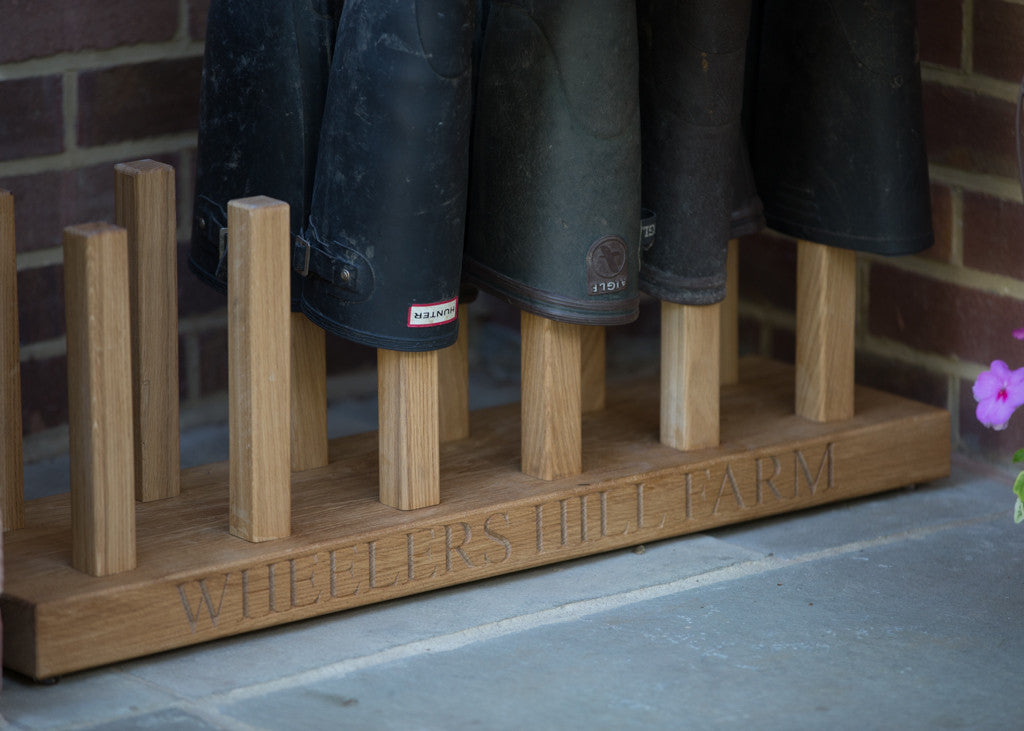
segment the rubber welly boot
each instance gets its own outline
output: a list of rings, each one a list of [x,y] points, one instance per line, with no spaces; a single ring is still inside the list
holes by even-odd
[[[925,148],[914,0],[894,0],[882,3],[847,0],[764,0],[753,129],[752,162],[768,225],[775,230],[808,241],[867,252],[895,255],[919,252],[932,243],[928,172]]]
[[[334,41],[342,0],[213,0],[209,10],[203,70],[197,162],[197,173],[189,267],[203,280],[224,293],[227,285],[227,205],[230,200],[263,194],[289,203],[291,230],[296,234],[304,227],[312,192],[318,140]],[[292,293],[293,309],[297,308],[297,277],[293,277]]]
[[[750,19],[750,0],[638,0],[643,138],[643,205],[657,213],[657,240],[643,255],[640,286],[645,292],[662,300],[688,305],[704,305],[721,301],[725,297],[727,245],[733,231],[737,166],[743,147],[741,120],[745,55]],[[743,210],[738,215],[749,216],[752,212]]]
[[[309,226],[294,252],[293,264],[303,275],[301,310],[315,323],[337,335],[372,347],[408,351],[432,350],[453,344],[457,336],[457,308],[464,237],[471,122],[471,62],[476,0],[347,0],[341,17],[321,139]]]
[[[638,276],[641,217],[637,38],[634,0],[492,0],[486,26],[475,112],[469,219],[464,273],[469,281],[526,311],[560,322],[610,326],[630,322],[638,316]]]

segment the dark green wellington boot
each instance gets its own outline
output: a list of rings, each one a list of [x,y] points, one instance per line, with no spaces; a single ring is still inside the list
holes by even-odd
[[[641,217],[636,17],[634,0],[492,0],[486,26],[475,110],[469,221],[464,272],[469,281],[526,311],[557,321],[594,325],[629,323],[638,316],[638,272]]]
[[[743,148],[741,120],[745,55],[750,16],[750,0],[638,0],[643,138],[643,204],[657,214],[657,239],[643,254],[640,286],[645,292],[661,300],[687,305],[704,305],[721,301],[725,297],[727,245],[734,232],[733,213],[738,212],[738,230],[758,214],[751,200],[736,202],[737,167]]]
[[[729,235],[730,240],[760,232],[766,225],[761,199],[757,191],[749,156],[748,149],[745,139],[740,141],[740,148],[734,169],[733,182],[733,204]]]
[[[291,230],[296,234],[304,227],[312,192],[318,140],[333,46],[343,0],[213,0],[209,11],[203,73],[192,238],[188,265],[200,278],[221,291],[226,291],[227,204],[230,200],[265,194],[290,204]],[[293,275],[293,310],[297,307],[298,283]]]
[[[893,256],[921,251],[932,243],[929,186],[925,148],[914,0],[892,0],[882,3],[853,0],[764,0],[753,124],[752,162],[769,227],[806,241]]]
[[[308,318],[330,332],[367,346],[404,351],[432,350],[453,344],[457,336],[457,308],[464,237],[471,119],[471,62],[476,0],[347,0],[341,17],[321,139],[309,226],[294,252],[293,266],[305,276],[300,306]]]

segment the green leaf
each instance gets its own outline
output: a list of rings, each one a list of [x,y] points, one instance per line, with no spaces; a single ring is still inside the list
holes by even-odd
[[[1022,448],[1017,450],[1013,455],[1012,460],[1013,463],[1018,463],[1024,461],[1024,448]]]
[[[1013,482],[1013,494],[1020,498],[1022,500],[1024,500],[1024,472],[1021,472]]]
[[[1017,498],[1015,506],[1014,515],[1014,521],[1018,524],[1024,521],[1024,502],[1019,498]]]

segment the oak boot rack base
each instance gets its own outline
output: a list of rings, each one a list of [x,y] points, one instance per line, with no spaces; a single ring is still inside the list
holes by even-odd
[[[864,387],[856,387],[857,415],[841,422],[819,423],[793,414],[794,368],[773,361],[741,359],[739,383],[722,387],[720,446],[686,453],[660,444],[657,380],[609,389],[605,410],[583,415],[583,473],[549,482],[522,473],[517,439],[521,415],[516,404],[472,412],[470,437],[440,446],[441,503],[412,512],[384,506],[378,499],[378,440],[375,432],[331,441],[329,465],[291,475],[292,535],[276,541],[253,543],[232,536],[228,529],[228,462],[183,470],[178,498],[137,504],[137,569],[97,579],[71,566],[69,500],[66,494],[26,502],[26,528],[5,534],[6,583],[3,601],[4,665],[35,678],[44,678],[524,569],[853,498],[946,476],[951,468],[948,412]]]

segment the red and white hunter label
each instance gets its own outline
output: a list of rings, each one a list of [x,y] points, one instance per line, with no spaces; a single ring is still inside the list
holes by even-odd
[[[458,299],[457,297],[447,301],[427,304],[410,305],[408,315],[408,327],[434,327],[452,322],[457,319]]]

